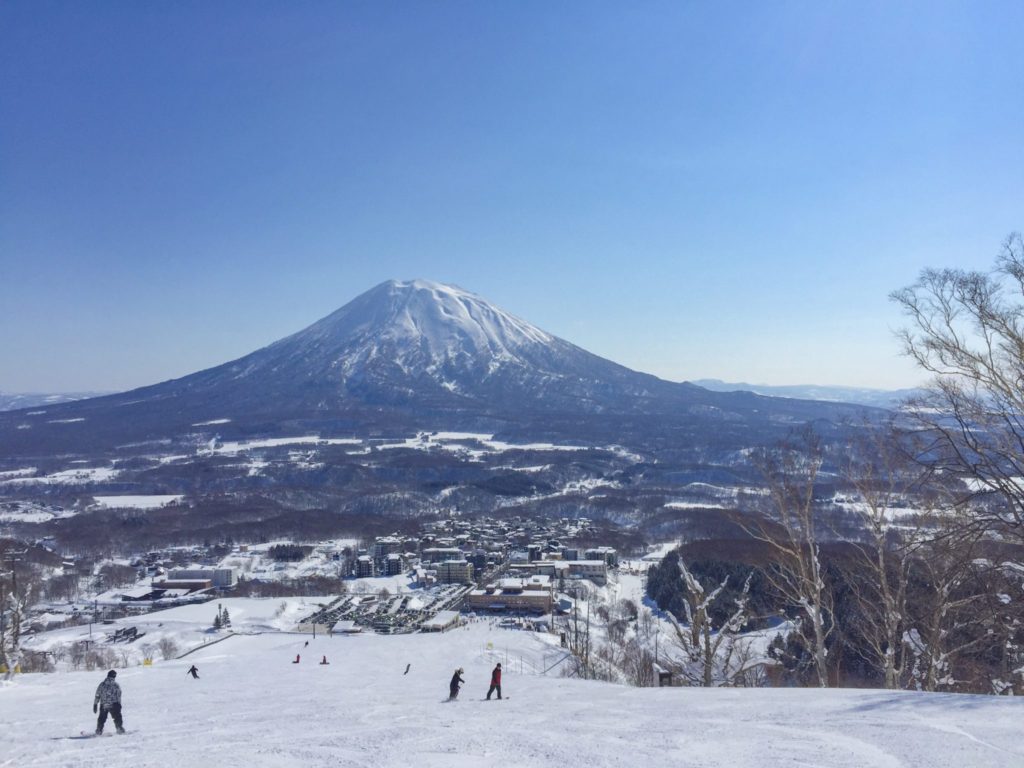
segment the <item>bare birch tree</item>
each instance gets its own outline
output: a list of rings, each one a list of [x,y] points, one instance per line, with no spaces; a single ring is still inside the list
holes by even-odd
[[[736,521],[751,537],[767,546],[771,565],[763,570],[770,585],[800,613],[794,630],[810,651],[819,686],[829,686],[828,641],[835,628],[832,590],[826,579],[820,557],[814,490],[823,459],[819,438],[808,428],[797,439],[774,448],[759,451],[754,458],[767,483],[770,509],[762,509],[758,515],[736,517]]]
[[[909,605],[912,614],[904,640],[913,659],[909,671],[912,686],[927,691],[953,688],[957,682],[956,666],[961,657],[989,642],[989,613],[983,609],[986,596],[977,572],[979,533],[970,529],[953,527],[934,535],[912,565],[920,572],[915,580],[920,586]]]
[[[595,668],[591,628],[590,599],[586,600],[584,611],[580,610],[579,588],[574,596],[572,613],[567,617],[564,625],[566,632],[567,647],[572,655],[571,666],[572,674],[583,679],[591,679],[595,677]]]
[[[920,472],[914,472],[897,442],[895,430],[865,428],[851,447],[843,474],[853,491],[853,509],[862,526],[863,540],[852,541],[854,567],[846,579],[858,607],[859,633],[863,642],[856,644],[862,656],[882,670],[886,689],[900,689],[904,670],[904,639],[908,616],[908,588],[911,564],[925,537],[921,515],[906,515],[908,490],[916,483]]]
[[[676,635],[676,640],[690,664],[683,666],[683,672],[690,681],[704,687],[731,683],[735,670],[732,666],[732,656],[737,647],[738,634],[749,618],[748,603],[752,572],[747,577],[740,595],[735,601],[736,609],[719,628],[714,627],[710,612],[713,605],[721,596],[728,583],[728,577],[710,591],[705,589],[680,557],[679,566],[685,587],[684,606],[686,623],[682,625],[670,612],[668,615]]]
[[[19,667],[22,658],[21,643],[21,629],[29,607],[41,596],[42,586],[41,575],[36,567],[23,561],[28,549],[11,543],[0,555],[0,628],[0,661],[7,669],[6,678],[10,679]]]
[[[920,453],[922,461],[936,469],[964,479],[972,493],[987,495],[990,503],[962,505],[972,525],[1024,542],[1024,327],[1024,238],[1018,232],[1007,238],[991,272],[927,269],[915,284],[891,294],[910,322],[899,334],[905,353],[934,378],[925,394],[908,402],[906,412],[928,439]]]

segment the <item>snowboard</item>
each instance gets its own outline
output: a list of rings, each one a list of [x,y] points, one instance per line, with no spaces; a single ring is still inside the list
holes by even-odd
[[[123,734],[119,734],[115,731],[98,734],[91,732],[81,731],[79,735],[67,737],[67,738],[76,740],[109,737],[120,735],[129,735],[134,732],[126,730]]]

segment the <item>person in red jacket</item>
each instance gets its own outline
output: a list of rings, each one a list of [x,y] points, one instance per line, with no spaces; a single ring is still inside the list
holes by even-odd
[[[502,697],[501,690],[501,665],[499,662],[492,672],[490,687],[487,694],[486,699],[490,700],[492,693],[497,692],[497,697],[500,701]]]

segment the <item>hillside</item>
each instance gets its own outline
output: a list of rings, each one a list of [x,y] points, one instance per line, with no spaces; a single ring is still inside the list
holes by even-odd
[[[383,282],[306,328],[236,360],[174,380],[104,397],[0,413],[0,520],[17,526],[16,535],[80,544],[111,524],[141,548],[181,540],[177,535],[250,538],[255,524],[274,535],[348,535],[370,516],[420,517],[443,510],[510,511],[549,516],[580,515],[632,526],[647,520],[675,525],[696,504],[719,508],[762,479],[749,463],[749,448],[774,443],[809,422],[826,442],[845,443],[865,415],[859,406],[763,396],[748,392],[720,393],[634,371],[581,349],[460,288],[421,280]],[[358,524],[341,524],[338,509]],[[93,520],[107,510],[106,523]]]
[[[273,632],[231,638],[179,660],[125,669],[118,675],[123,691],[127,737],[72,738],[93,729],[92,696],[103,671],[29,675],[0,690],[0,720],[6,724],[3,764],[22,766],[150,766],[189,765],[442,767],[461,766],[692,766],[732,768],[747,766],[830,766],[836,768],[1007,768],[1024,764],[1024,748],[1018,738],[1024,703],[1016,699],[865,690],[639,689],[557,677],[557,666],[547,675],[539,674],[563,655],[551,636],[500,630],[481,622],[441,635],[319,637],[303,648],[308,636]],[[164,619],[174,633],[196,632],[212,610],[209,604],[154,614],[146,620]],[[266,601],[266,609],[232,605],[240,627],[256,630],[279,601]],[[505,669],[504,701],[483,701],[491,667],[500,659]],[[445,703],[448,681],[455,666],[465,667],[466,688],[457,703]],[[194,662],[202,678],[194,681],[184,673]],[[326,653],[330,666],[315,664]],[[290,663],[301,652],[301,664]]]

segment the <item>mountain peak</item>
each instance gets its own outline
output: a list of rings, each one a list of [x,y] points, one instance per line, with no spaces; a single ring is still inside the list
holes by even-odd
[[[409,280],[400,280],[390,279],[381,284],[381,286],[387,286],[397,290],[408,291],[430,291],[438,293],[467,294],[469,293],[459,287],[421,278],[416,278]]]
[[[203,387],[218,386],[224,376],[234,382],[242,380],[282,394],[301,386],[303,398],[316,398],[318,411],[356,402],[461,410],[467,408],[515,413],[536,408],[593,411],[622,408],[633,411],[657,389],[673,400],[691,395],[688,385],[675,385],[630,370],[592,354],[529,323],[473,293],[453,285],[419,278],[382,282],[307,328],[203,376]]]
[[[325,318],[279,344],[310,344],[331,349],[347,371],[374,359],[383,358],[407,371],[429,371],[453,363],[476,367],[519,359],[528,348],[551,343],[554,337],[488,302],[481,297],[457,287],[423,279],[405,281],[389,280],[368,291]]]

